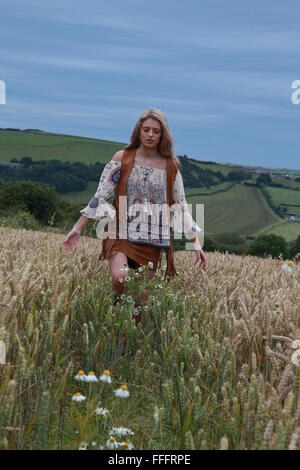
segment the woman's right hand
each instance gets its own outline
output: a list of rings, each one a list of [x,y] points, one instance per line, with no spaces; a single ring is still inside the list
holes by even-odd
[[[77,247],[81,232],[80,230],[76,229],[72,229],[66,237],[64,241],[63,242],[63,251],[68,252],[75,250]]]

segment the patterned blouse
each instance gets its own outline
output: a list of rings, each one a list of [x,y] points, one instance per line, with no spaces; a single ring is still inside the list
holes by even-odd
[[[170,246],[168,220],[164,211],[163,207],[167,208],[166,179],[166,170],[158,169],[134,164],[127,181],[127,240],[133,243],[144,243],[165,248]],[[121,170],[121,162],[111,160],[105,167],[102,173],[96,193],[85,208],[80,211],[81,214],[91,219],[99,220],[103,229],[109,218],[114,219],[116,211],[108,201],[115,196]],[[170,225],[176,233],[184,232],[191,238],[202,231],[190,215],[186,201],[182,176],[178,169],[173,189],[173,204],[170,219]],[[152,208],[159,208],[158,212]]]

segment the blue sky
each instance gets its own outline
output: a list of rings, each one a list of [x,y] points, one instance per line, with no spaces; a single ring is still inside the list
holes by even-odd
[[[6,105],[0,105],[0,127],[32,128],[123,142],[127,143],[139,115],[149,107],[159,108],[166,114],[174,140],[176,154],[204,160],[300,169],[299,141],[300,129],[300,106],[292,103],[292,81],[300,79],[300,32],[299,27],[300,7],[299,0],[280,2],[264,0],[188,0],[179,2],[168,0],[118,0],[114,1],[82,0],[1,0],[0,59],[0,79],[6,83]]]

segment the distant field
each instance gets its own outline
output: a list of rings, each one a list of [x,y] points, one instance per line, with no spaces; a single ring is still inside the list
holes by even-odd
[[[194,164],[204,169],[209,169],[216,172],[219,171],[221,171],[226,177],[228,173],[234,169],[221,164],[207,164],[199,162],[193,161]]]
[[[11,131],[0,130],[0,161],[8,161],[12,158],[20,159],[25,156],[29,156],[34,160],[41,160],[58,159],[62,161],[68,161],[72,162],[79,161],[87,164],[99,162],[104,163],[108,162],[112,157],[115,152],[125,147],[127,144],[118,143],[101,140],[72,136],[65,136],[53,134],[39,134]]]
[[[201,203],[205,205],[204,210],[205,231],[211,233],[232,232],[236,232],[243,236],[254,235],[260,230],[281,220],[278,216],[274,214],[265,201],[258,188],[238,184],[229,191],[213,195],[201,196],[187,197],[187,202],[192,204]]]
[[[209,188],[202,187],[196,188],[185,188],[185,193],[186,197],[195,195],[200,194],[206,194],[208,195],[214,192],[219,191],[223,191],[229,188],[233,183],[229,181],[216,185]]]
[[[266,187],[275,205],[277,206],[283,203],[285,204],[289,204],[289,206],[286,206],[288,210],[288,212],[294,213],[298,216],[300,217],[300,207],[296,207],[292,205],[295,204],[300,206],[300,191],[296,191],[283,188],[270,187]]]
[[[89,181],[85,190],[81,191],[70,192],[63,195],[62,197],[72,202],[87,205],[90,200],[94,195],[96,192],[98,185],[98,183],[94,181]],[[99,177],[100,179],[100,174]]]
[[[274,225],[276,226],[268,227],[262,230],[256,235],[260,235],[272,233],[283,236],[288,242],[295,240],[300,234],[300,222],[286,222],[282,221],[284,222]]]
[[[300,183],[295,181],[296,180],[285,178],[277,178],[277,177],[273,180],[277,183],[279,183],[285,186],[286,187],[291,188],[295,188],[293,189],[299,188],[300,190]]]

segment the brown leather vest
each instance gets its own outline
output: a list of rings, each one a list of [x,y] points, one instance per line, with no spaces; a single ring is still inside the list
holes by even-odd
[[[127,196],[127,181],[133,167],[135,159],[136,149],[129,150],[125,149],[121,163],[121,171],[116,194],[113,204],[116,210],[116,238],[118,238],[119,232],[119,196]],[[173,187],[179,165],[179,163],[172,158],[170,156],[167,160],[166,178],[167,184],[167,202],[169,209],[172,205],[173,201]],[[178,274],[175,267],[174,258],[174,254],[171,236],[169,228],[170,244],[170,248],[162,248],[166,251],[167,267],[165,275],[165,279],[170,280],[170,277],[173,277]],[[113,244],[115,239],[105,238],[102,242],[102,250],[99,257],[99,260],[103,260],[107,258],[112,250]],[[108,231],[108,224],[106,224],[104,231]],[[170,221],[170,212],[168,212],[169,218]],[[126,222],[127,220],[127,214],[126,216]]]

